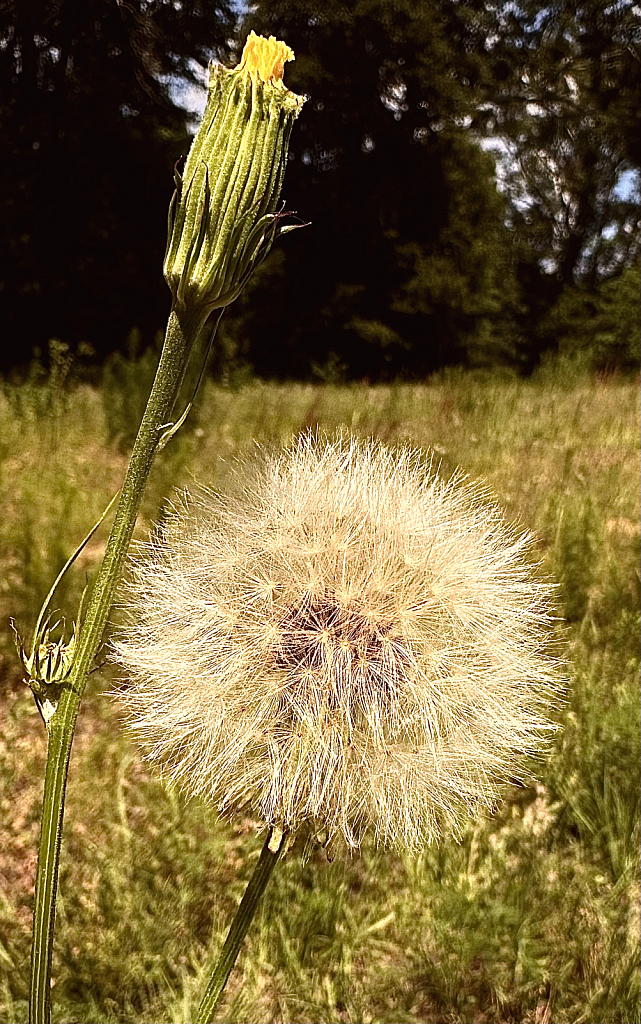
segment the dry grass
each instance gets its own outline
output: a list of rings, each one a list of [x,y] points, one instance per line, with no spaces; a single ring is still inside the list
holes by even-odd
[[[364,847],[360,856],[327,862],[320,850],[306,863],[291,855],[274,877],[219,1019],[240,1022],[366,1022],[624,1024],[638,1021],[638,920],[639,760],[638,679],[639,591],[638,391],[634,382],[612,379],[508,381],[460,374],[417,386],[349,387],[250,384],[238,391],[208,386],[190,427],[164,455],[147,494],[145,521],[156,518],[173,485],[224,484],[233,457],[257,439],[286,442],[303,427],[347,428],[391,442],[405,439],[437,449],[446,472],[461,464],[471,477],[486,480],[510,517],[537,532],[544,568],[560,579],[559,610],[566,620],[571,679],[561,730],[539,787],[516,789],[495,817],[470,826],[461,840],[408,857]],[[54,1020],[60,1022],[190,1021],[204,963],[217,948],[260,846],[248,823],[234,829],[217,823],[208,807],[169,792],[142,767],[104,692],[112,682],[96,671],[87,692],[74,748],[68,799],[55,965]],[[0,763],[0,1020],[20,1024],[25,1020],[29,924],[44,747],[41,721],[20,678],[7,620],[12,613],[26,632],[56,571],[116,490],[124,467],[107,390],[64,389],[51,382],[6,389],[0,396],[2,615]],[[59,595],[60,606],[73,615],[84,577],[101,551],[97,540]]]

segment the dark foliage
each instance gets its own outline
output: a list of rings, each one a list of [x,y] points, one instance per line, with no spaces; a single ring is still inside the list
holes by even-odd
[[[474,126],[482,67],[469,44],[470,34],[464,22],[471,5],[445,16],[449,6],[432,2],[363,0],[348,5],[335,0],[286,3],[263,0],[244,28],[281,33],[295,49],[296,63],[286,71],[289,86],[310,96],[293,139],[286,189],[287,203],[312,225],[291,238],[280,259],[267,267],[241,305],[241,317],[231,326],[245,356],[260,373],[307,372],[311,366],[320,376],[337,373],[373,377],[422,374],[439,366],[474,359],[486,340],[485,360],[512,348],[514,299],[509,270],[509,236],[504,223],[507,207],[495,187],[493,160],[481,150]]]
[[[629,288],[608,285],[635,263],[638,246],[641,78],[640,25],[631,0],[558,0],[548,5],[425,0],[257,0],[238,29],[230,0],[0,0],[0,127],[6,148],[0,174],[0,317],[5,333],[0,355],[6,367],[27,362],[35,345],[45,352],[52,336],[73,346],[89,340],[101,357],[124,346],[132,328],[139,329],[143,349],[164,326],[169,300],[161,269],[172,166],[188,147],[185,113],[172,102],[171,82],[191,78],[211,55],[232,61],[250,28],[285,38],[297,54],[286,70],[286,84],[310,97],[294,132],[285,191],[286,206],[312,225],[287,237],[224,319],[216,369],[325,379],[419,377],[447,364],[488,365],[500,362],[528,371],[548,349],[585,347],[584,329],[572,335],[569,312],[575,300],[601,323],[631,319]],[[617,336],[596,364],[633,366],[632,349]],[[495,148],[502,185],[497,188]]]
[[[166,238],[166,213],[172,190],[172,166],[189,145],[184,113],[170,101],[169,76],[193,77],[190,59],[206,63],[211,50],[222,51],[232,23],[228,0],[189,0],[177,5],[165,0],[11,0],[0,7],[0,130],[4,149],[0,175],[0,318],[3,328],[2,358],[5,365],[25,360],[35,344],[45,349],[53,335],[73,344],[89,340],[101,355],[123,343],[134,324],[150,339],[166,317],[170,298],[160,269]]]
[[[506,167],[505,183],[511,203],[510,224],[514,237],[517,271],[523,302],[521,323],[528,326],[528,364],[533,365],[544,350],[555,345],[547,332],[539,328],[561,296],[580,282],[598,305],[601,282],[632,265],[639,252],[641,133],[638,111],[641,105],[641,19],[632,0],[557,0],[545,5],[526,0],[520,4],[500,5],[492,53],[493,84],[488,99],[486,130],[503,136],[510,145],[512,159]]]

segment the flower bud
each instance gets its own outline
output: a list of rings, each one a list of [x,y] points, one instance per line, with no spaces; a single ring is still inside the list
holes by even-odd
[[[208,104],[185,165],[183,176],[176,174],[177,189],[170,209],[168,242],[163,271],[172,293],[175,308],[199,309],[205,315],[234,301],[252,273],[268,253],[275,238],[293,227],[280,227],[282,215],[277,210],[292,126],[305,100],[287,89],[282,80],[284,63],[295,57],[291,49],[273,37],[265,38],[250,33],[240,63],[234,70],[211,64]]]
[[[70,675],[77,646],[77,627],[74,621],[71,638],[67,641],[63,635],[54,641],[52,637],[60,627],[64,630],[64,620],[57,620],[52,626],[51,615],[44,618],[44,610],[39,618],[33,637],[31,653],[27,653],[11,619],[11,625],[15,633],[17,650],[25,673],[24,681],[30,688],[47,729],[57,707],[62,686]],[[82,606],[79,612],[79,620],[82,612]]]

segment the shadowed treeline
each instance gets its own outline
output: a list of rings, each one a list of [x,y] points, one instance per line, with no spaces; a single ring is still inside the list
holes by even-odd
[[[0,320],[4,328],[3,367],[26,365],[36,346],[46,353],[51,337],[76,348],[89,343],[99,359],[124,348],[131,329],[139,329],[144,349],[164,326],[170,297],[160,274],[173,165],[188,149],[186,114],[172,102],[178,78],[192,79],[210,55],[231,62],[249,28],[283,37],[297,52],[285,83],[310,97],[295,129],[284,193],[288,208],[312,225],[285,238],[223,321],[217,369],[237,374],[318,379],[420,377],[444,365],[508,365],[530,371],[548,349],[560,348],[599,368],[635,366],[637,355],[639,104],[641,85],[638,23],[632,4],[554,2],[550,5],[412,0],[361,0],[347,5],[334,0],[259,0],[240,21],[228,3],[92,0],[80,5],[71,0],[12,1],[0,10],[0,126],[5,148],[0,174]]]

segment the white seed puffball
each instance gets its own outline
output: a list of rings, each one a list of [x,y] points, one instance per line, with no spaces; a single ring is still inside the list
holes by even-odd
[[[493,808],[507,785],[524,778],[523,760],[541,750],[554,727],[546,716],[557,691],[555,661],[549,654],[549,589],[523,557],[531,538],[508,527],[482,490],[458,479],[442,480],[423,452],[344,437],[328,441],[306,434],[278,454],[257,453],[238,467],[228,495],[206,491],[182,496],[152,540],[133,558],[125,594],[128,622],[114,642],[114,658],[124,671],[119,699],[149,761],[190,794],[205,797],[224,815],[245,814],[289,833],[311,835],[357,847],[368,830],[382,843],[414,851],[448,833],[459,834],[468,817]]]

